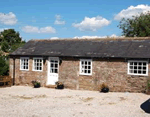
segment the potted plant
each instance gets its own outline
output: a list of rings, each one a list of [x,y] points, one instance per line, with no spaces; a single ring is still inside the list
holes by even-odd
[[[64,89],[64,84],[62,82],[58,81],[56,83],[55,81],[56,87],[54,88],[59,89]]]
[[[41,86],[40,81],[36,80],[35,80],[33,81],[32,82],[32,83],[34,87],[35,88],[39,88]]]
[[[109,93],[109,88],[107,84],[103,83],[101,86],[101,92],[107,93],[108,91]]]

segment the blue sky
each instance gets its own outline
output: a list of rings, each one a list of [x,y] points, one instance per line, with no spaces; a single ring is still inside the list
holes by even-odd
[[[92,37],[117,36],[121,36],[121,30],[117,26],[121,18],[126,17],[124,18],[129,18],[133,15],[139,15],[139,13],[144,12],[150,11],[150,0],[1,0],[0,3],[1,4],[0,11],[0,31],[3,31],[5,29],[12,28],[19,32],[22,38],[27,41],[31,39],[39,39],[68,38],[72,38],[76,37],[80,38],[87,37]]]

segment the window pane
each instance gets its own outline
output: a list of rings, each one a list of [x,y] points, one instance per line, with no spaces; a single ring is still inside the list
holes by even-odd
[[[58,66],[58,64],[55,64],[56,69]]]
[[[58,73],[58,69],[55,69],[55,73]]]
[[[87,61],[85,61],[85,65],[87,65]]]
[[[146,63],[145,62],[142,64],[146,66]]]
[[[36,70],[36,66],[34,66],[34,70]]]
[[[88,66],[88,69],[91,69],[91,66]]]
[[[134,73],[137,73],[137,70],[134,70]]]
[[[137,66],[134,66],[134,69],[137,69]]]
[[[138,65],[138,69],[141,69],[143,67],[139,66]]]
[[[85,66],[85,69],[87,69],[87,66]]]
[[[142,65],[141,61],[140,63],[139,61],[139,65]]]
[[[50,73],[52,73],[52,68],[50,68]]]
[[[137,65],[137,62],[134,62],[134,65]]]
[[[81,63],[82,64],[84,64],[83,60]]]
[[[85,73],[87,73],[87,70],[85,70]]]
[[[88,62],[88,65],[91,65],[91,62]]]
[[[138,70],[138,74],[141,74],[141,70]]]
[[[58,63],[58,61],[55,61],[55,63]]]
[[[133,62],[130,62],[130,65],[133,65]]]
[[[89,71],[88,69],[88,73],[91,73],[90,69]]]
[[[143,71],[143,74],[146,74],[146,71]]]
[[[53,67],[53,63],[51,63],[51,67]]]
[[[133,70],[128,71],[131,73],[133,73]]]
[[[130,66],[130,69],[133,69],[133,66]]]
[[[143,70],[146,70],[146,67],[143,67]]]

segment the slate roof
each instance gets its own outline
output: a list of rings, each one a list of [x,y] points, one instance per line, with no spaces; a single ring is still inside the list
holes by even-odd
[[[63,56],[76,57],[96,57],[101,58],[106,57],[119,58],[150,58],[150,37],[146,37],[148,38],[120,38],[112,39],[108,38],[104,39],[70,39],[50,40],[31,40],[26,43],[23,47],[18,49],[10,54],[10,56],[16,55],[17,56],[52,56],[59,57]]]

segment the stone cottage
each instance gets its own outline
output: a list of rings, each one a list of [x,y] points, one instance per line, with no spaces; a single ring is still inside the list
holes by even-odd
[[[147,80],[149,79],[149,72],[150,66],[149,62],[150,56],[150,37],[141,37],[139,38],[136,37],[132,38],[115,38],[93,39],[71,39],[49,40],[31,40],[26,43],[23,47],[18,49],[10,54],[10,75],[12,78],[15,85],[23,85],[28,84],[30,85],[32,80],[40,80],[42,85],[43,86],[54,85],[57,80],[63,82],[66,88],[75,89],[96,90],[100,90],[99,87],[102,83],[106,83],[109,87],[110,91],[125,92],[123,91],[134,92],[144,92],[146,87]]]

